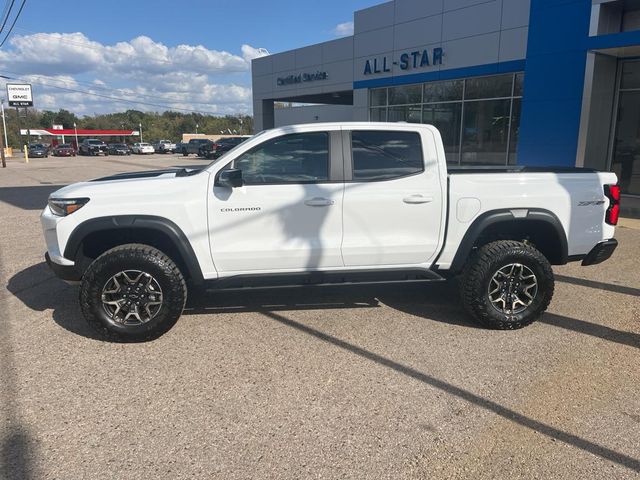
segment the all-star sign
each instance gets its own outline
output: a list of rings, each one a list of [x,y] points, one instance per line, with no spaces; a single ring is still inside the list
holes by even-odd
[[[8,102],[9,106],[16,107],[32,107],[33,105],[32,86],[29,84],[7,84],[7,94]]]

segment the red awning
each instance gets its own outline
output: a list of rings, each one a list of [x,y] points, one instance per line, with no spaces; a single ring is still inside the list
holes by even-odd
[[[39,128],[37,129],[21,129],[21,134],[25,135],[29,134],[43,136],[60,136],[64,135],[71,136],[75,135],[80,136],[89,136],[93,137],[100,136],[139,136],[139,131],[135,130],[103,130],[73,129],[54,129],[50,128],[44,129]]]

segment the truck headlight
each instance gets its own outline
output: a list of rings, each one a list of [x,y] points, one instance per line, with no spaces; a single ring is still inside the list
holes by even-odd
[[[54,215],[61,216],[66,216],[71,214],[83,207],[89,200],[89,198],[63,199],[54,199],[49,199],[48,204],[50,209]]]

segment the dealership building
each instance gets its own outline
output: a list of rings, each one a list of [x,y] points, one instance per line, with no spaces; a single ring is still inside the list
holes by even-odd
[[[354,35],[256,59],[252,63],[254,120],[256,131],[286,124],[331,121],[385,121],[435,124],[442,134],[448,163],[467,165],[581,166],[617,172],[629,205],[640,203],[640,0],[396,0],[354,12]]]

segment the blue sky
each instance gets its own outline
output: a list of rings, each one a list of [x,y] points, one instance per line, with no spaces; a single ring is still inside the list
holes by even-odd
[[[336,29],[337,25],[353,21],[353,11],[382,2],[380,0],[326,1],[186,0],[180,2],[164,0],[140,0],[97,2],[28,0],[10,39],[0,51],[0,73],[33,82],[36,108],[49,109],[66,108],[80,115],[122,110],[128,108],[161,111],[167,107],[211,113],[251,113],[250,61],[262,47],[273,53],[336,38],[349,28]],[[125,98],[139,100],[154,105],[137,105],[103,97]],[[104,97],[88,95],[80,92],[94,92]]]

